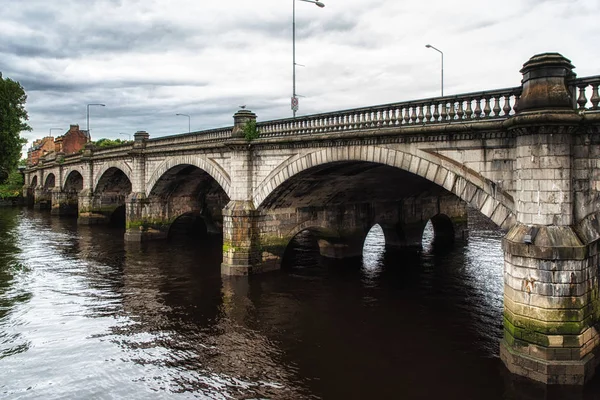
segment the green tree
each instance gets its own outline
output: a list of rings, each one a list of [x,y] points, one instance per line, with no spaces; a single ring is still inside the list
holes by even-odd
[[[21,84],[8,78],[3,78],[0,71],[0,175],[6,176],[16,168],[21,156],[22,147],[27,141],[19,136],[21,131],[30,131],[31,127],[26,123],[28,116],[25,106],[27,96]]]
[[[95,146],[102,148],[115,146],[122,145],[128,143],[128,141],[119,139],[114,139],[102,138],[94,142]]]

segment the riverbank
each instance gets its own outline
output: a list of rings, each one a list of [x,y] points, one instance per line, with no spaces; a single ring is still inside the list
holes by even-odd
[[[19,196],[18,197],[4,198],[0,198],[0,207],[7,207],[22,206],[25,204],[25,200],[23,197]]]

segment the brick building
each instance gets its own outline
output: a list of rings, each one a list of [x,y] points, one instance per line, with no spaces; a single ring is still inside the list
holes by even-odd
[[[55,138],[48,136],[41,139],[35,140],[32,146],[28,151],[28,165],[37,165],[40,158],[45,156],[50,153],[62,153],[66,155],[76,153],[81,150],[90,139],[85,130],[80,130],[78,125],[70,125],[69,130],[64,134]]]
[[[58,137],[54,140],[56,152],[61,152],[65,154],[72,154],[77,152],[82,149],[89,140],[90,140],[85,130],[80,130],[78,125],[70,125],[69,130],[63,135]]]
[[[32,146],[28,151],[28,165],[34,165],[38,164],[40,157],[44,156],[48,153],[55,151],[54,137],[48,136],[41,139],[35,140]]]

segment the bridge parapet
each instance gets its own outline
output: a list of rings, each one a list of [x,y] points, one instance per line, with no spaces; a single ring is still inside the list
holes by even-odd
[[[232,136],[233,126],[207,130],[183,134],[148,139],[146,143],[146,149],[151,150],[173,146],[192,145],[200,143],[217,142],[225,140]]]
[[[508,88],[481,92],[475,92],[451,96],[440,97],[388,104],[364,108],[359,108],[313,115],[292,119],[277,120],[257,123],[261,137],[270,137],[331,132],[365,130],[384,128],[395,128],[407,126],[419,126],[433,124],[445,124],[455,122],[468,122],[497,119],[505,119],[516,112],[518,99],[521,93],[521,87]]]
[[[580,78],[571,80],[570,85],[573,99],[576,99],[576,103],[575,107],[580,111],[585,110],[596,111],[600,110],[600,105],[599,107],[600,99],[599,91],[600,83],[600,75]]]

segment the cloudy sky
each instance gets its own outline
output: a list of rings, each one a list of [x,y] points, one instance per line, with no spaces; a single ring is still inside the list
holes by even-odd
[[[175,113],[191,114],[191,131],[229,126],[240,104],[257,113],[259,121],[291,117],[290,98],[292,91],[292,0],[0,0],[0,69],[4,76],[20,81],[28,93],[27,107],[33,131],[22,134],[29,140],[47,135],[51,127],[66,130],[71,123],[86,127],[86,103],[105,103],[107,107],[91,107],[90,126],[93,138],[127,138],[123,134],[146,129],[152,137],[187,132],[188,120]],[[305,66],[297,66],[297,92],[301,97],[299,115],[437,96],[440,90],[440,54],[424,47],[428,42],[444,52],[445,94],[451,94],[516,86],[520,84],[519,68],[534,54],[556,50],[572,60],[579,77],[600,74],[600,0],[489,0],[467,1],[425,0],[325,0],[325,9],[300,1],[296,2],[296,62]]]

